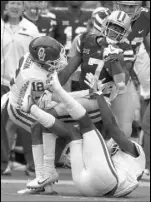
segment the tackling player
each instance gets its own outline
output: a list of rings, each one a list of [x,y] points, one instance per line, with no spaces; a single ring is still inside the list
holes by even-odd
[[[3,104],[2,109],[5,107],[11,120],[17,125],[23,128],[29,132],[31,132],[31,126],[35,121],[35,119],[29,115],[20,111],[17,107],[18,98],[25,88],[28,82],[32,82],[32,87],[35,94],[35,99],[38,99],[44,91],[47,84],[48,76],[54,69],[62,70],[67,64],[67,59],[65,53],[64,47],[58,42],[54,39],[45,35],[44,37],[39,37],[35,39],[30,43],[29,48],[29,53],[25,54],[20,60],[18,70],[17,68],[15,77],[11,80],[10,85],[10,91],[6,100],[3,102],[6,96],[2,97],[2,101]],[[49,136],[45,135],[43,137],[43,142],[37,141],[35,145],[32,145],[33,156],[34,158],[36,176],[39,180],[43,173],[43,166],[48,163],[52,167],[45,166],[46,170],[45,169],[45,173],[49,174],[53,172],[52,176],[56,179],[58,178],[58,174],[56,172],[53,164],[54,162],[54,155],[53,159],[49,154],[53,153],[53,149],[55,148],[56,135]],[[45,142],[51,145],[52,143],[51,151],[43,148],[49,148],[45,146]],[[39,137],[38,140],[42,140]],[[52,163],[49,162],[52,161]],[[33,140],[33,135],[32,138]],[[43,146],[44,143],[44,147]],[[37,158],[38,155],[38,159]],[[37,161],[38,160],[38,164]]]
[[[110,155],[105,142],[100,132],[96,129],[87,113],[85,109],[64,90],[61,86],[58,79],[56,71],[50,78],[49,90],[57,95],[60,100],[65,106],[68,112],[72,117],[73,119],[77,120],[79,127],[71,127],[57,119],[53,116],[40,109],[34,102],[33,97],[32,99],[31,84],[28,85],[24,95],[20,97],[20,102],[19,106],[21,110],[34,116],[44,127],[58,135],[58,136],[70,138],[71,142],[70,145],[71,155],[72,177],[76,187],[82,195],[93,197],[105,196],[124,197],[129,194],[137,188],[145,167],[145,156],[142,147],[138,144],[129,140],[119,128],[115,118],[105,100],[101,88],[99,92],[94,91],[98,102],[106,133],[112,137],[117,144],[116,150]],[[95,86],[90,77],[86,76],[87,82],[92,89]],[[52,183],[51,179],[47,179],[43,184],[47,184]]]

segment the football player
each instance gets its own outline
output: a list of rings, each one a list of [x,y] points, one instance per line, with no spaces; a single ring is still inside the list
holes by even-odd
[[[107,15],[103,12],[98,13],[95,17],[94,25],[93,29],[90,33],[86,33],[79,35],[79,40],[77,40],[77,50],[73,52],[74,52],[73,56],[69,59],[67,68],[60,72],[59,77],[62,84],[64,84],[68,79],[77,69],[81,64],[80,87],[82,89],[86,89],[89,87],[84,83],[84,79],[87,72],[95,73],[100,79],[106,78],[106,86],[111,87],[110,85],[114,84],[114,82],[120,87],[123,83],[123,92],[113,100],[111,104],[119,100],[119,102],[124,103],[131,103],[133,104],[128,105],[122,105],[119,111],[114,110],[121,130],[124,131],[126,136],[130,137],[132,129],[132,121],[134,116],[133,103],[133,99],[131,83],[129,80],[128,70],[131,69],[134,60],[134,56],[133,51],[126,38],[130,32],[130,20],[128,16],[124,13],[120,13],[118,10],[117,13],[112,12],[108,17],[106,17],[104,21],[102,19],[103,15]],[[111,72],[108,68],[110,66],[109,63],[101,66],[103,59],[103,54],[104,50],[110,43],[115,44],[112,46],[118,46],[122,49],[124,57],[124,61],[120,67],[115,69],[113,64],[112,74],[115,74],[113,83]],[[118,20],[117,16],[123,16],[123,24]],[[118,39],[118,35],[122,35],[121,37],[124,41]],[[100,36],[99,46],[96,42],[97,37],[99,41]],[[102,31],[105,37],[102,39],[101,35]],[[127,90],[124,85],[127,83]],[[112,23],[114,27],[109,27],[109,25],[112,26]],[[127,91],[124,93],[124,89]],[[72,47],[70,51],[72,52]],[[113,72],[118,71],[120,72]],[[98,35],[98,37],[95,36]],[[122,67],[122,69],[119,68]],[[128,106],[126,107],[122,106]]]
[[[100,86],[100,91],[95,91],[95,83],[91,82],[91,77],[86,77],[88,85],[92,88],[92,92],[95,93],[106,132],[109,135],[114,139],[117,144],[115,151],[110,154],[108,150],[105,142],[100,132],[96,129],[86,111],[80,104],[63,89],[59,82],[56,71],[51,77],[49,86],[49,90],[57,95],[60,100],[65,106],[68,112],[73,119],[77,120],[78,124],[78,127],[72,127],[62,122],[53,116],[40,109],[34,102],[33,97],[32,99],[31,85],[28,85],[27,90],[25,90],[25,94],[20,99],[20,109],[27,113],[29,113],[33,116],[46,128],[52,132],[52,131],[59,136],[63,137],[65,136],[71,140],[70,146],[71,154],[72,177],[75,185],[78,190],[82,195],[92,197],[106,196],[125,197],[137,188],[145,167],[145,155],[141,146],[135,142],[129,140],[119,128],[115,118],[110,108],[104,98],[103,93]],[[52,183],[51,179],[47,179],[40,187],[47,184]]]
[[[51,36],[55,38],[58,41],[65,46],[66,51],[68,52],[71,47],[72,40],[76,37],[75,36],[85,31],[86,31],[86,29],[87,21],[91,18],[92,10],[82,9],[81,8],[83,1],[68,1],[68,8],[57,8],[51,9],[51,14],[52,12],[55,16],[55,20],[53,19],[52,18],[51,24],[53,28],[52,28],[51,32]]]
[[[49,14],[43,14],[43,10],[44,11],[47,9],[48,3],[47,1],[25,1],[25,6],[24,17],[36,25],[38,29],[41,36],[49,35],[49,34],[51,30],[51,20],[55,18],[54,14],[53,14],[50,12],[47,13]]]
[[[44,37],[39,37],[35,39],[30,43],[29,48],[29,52],[22,57],[19,62],[19,66],[16,72],[15,78],[12,79],[10,83],[10,90],[9,95],[5,101],[4,106],[7,110],[10,118],[15,124],[25,129],[26,131],[31,132],[31,125],[36,121],[31,116],[21,112],[19,109],[17,109],[18,96],[23,93],[24,88],[25,89],[28,82],[32,82],[32,87],[35,94],[35,99],[38,99],[44,91],[47,84],[47,77],[56,67],[59,71],[67,65],[67,59],[65,53],[64,47],[58,42],[54,39],[48,36],[42,36]],[[54,161],[49,154],[53,153],[53,150],[55,147],[56,136],[52,136],[50,141],[49,137],[44,135],[43,143],[47,142],[52,143],[51,151],[46,150],[43,148],[50,148],[43,146],[42,142],[37,141],[35,145],[32,145],[33,157],[34,157],[36,177],[38,178],[42,175],[43,171],[43,165],[51,161],[55,162]],[[55,170],[51,163],[48,163],[52,166],[48,168],[46,164],[46,168],[45,173],[54,173],[53,177],[55,178],[54,180],[58,178],[58,175]],[[38,140],[42,140],[39,137]],[[2,108],[3,110],[3,105]]]

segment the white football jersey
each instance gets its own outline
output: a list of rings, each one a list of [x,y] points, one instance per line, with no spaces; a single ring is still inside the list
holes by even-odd
[[[126,153],[119,149],[116,153],[112,156],[113,162],[117,171],[118,181],[118,186],[114,194],[115,197],[123,197],[131,192],[138,187],[139,183],[139,181],[142,175],[145,168],[145,155],[143,150],[141,146],[135,142],[133,142],[135,145],[137,149],[139,156],[136,158]]]
[[[11,104],[15,107],[17,107],[17,103],[20,95],[24,89],[24,86],[28,80],[29,81],[32,83],[32,87],[34,98],[37,99],[41,96],[45,89],[46,84],[48,80],[48,75],[51,74],[47,71],[41,68],[40,65],[39,65],[32,60],[29,53],[28,53],[20,60],[20,64],[18,70],[17,68],[15,79],[14,77],[10,83],[10,87],[9,100]]]

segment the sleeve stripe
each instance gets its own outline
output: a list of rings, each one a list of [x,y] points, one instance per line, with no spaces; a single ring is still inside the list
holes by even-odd
[[[126,52],[125,50],[123,54],[126,55],[134,55],[133,51],[131,50],[127,50]]]
[[[124,61],[129,61],[127,60],[133,61],[136,59],[133,57],[126,57],[125,56]]]

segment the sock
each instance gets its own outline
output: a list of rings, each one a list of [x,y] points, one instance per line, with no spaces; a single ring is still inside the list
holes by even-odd
[[[79,103],[67,92],[61,87],[62,88],[57,89],[57,91],[55,91],[55,92],[60,100],[65,106],[68,112],[74,120],[78,120],[84,116],[86,112],[86,111],[83,106]]]
[[[57,136],[55,134],[51,133],[45,133],[47,132],[43,133],[43,137],[44,153],[44,171],[46,176],[48,173],[48,176],[50,172],[51,174],[52,169],[54,172],[55,166],[55,152],[56,142]]]
[[[35,166],[35,170],[36,178],[38,178],[42,176],[43,174],[43,162],[44,164],[43,159],[44,152],[43,149],[43,144],[39,145],[32,145],[32,149],[33,155]]]
[[[50,114],[49,114],[46,112],[42,110],[37,106],[36,105],[32,105],[30,114],[33,115],[38,122],[42,124],[45,128],[50,128],[54,125],[55,121],[55,117]]]

